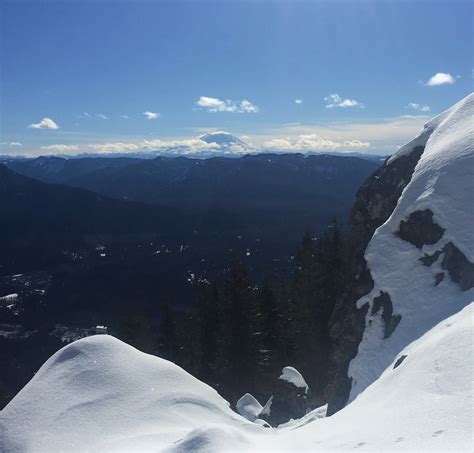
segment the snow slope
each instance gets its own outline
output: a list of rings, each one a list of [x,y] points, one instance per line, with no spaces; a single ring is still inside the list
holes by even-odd
[[[247,431],[251,433],[263,429],[239,416],[230,409],[226,401],[207,385],[194,378],[179,367],[165,360],[145,354],[111,336],[99,335],[79,340],[63,348],[50,358],[27,385],[0,414],[0,451],[5,452],[33,451],[37,452],[74,451],[150,451],[161,451],[196,430],[206,428],[206,435],[200,437],[200,447],[211,441],[214,446],[232,444],[239,448],[245,444],[242,432]]]
[[[438,323],[474,300],[474,290],[462,291],[447,275],[439,285],[435,286],[434,274],[441,271],[440,264],[442,257],[429,268],[419,260],[426,253],[430,254],[442,249],[446,243],[451,242],[462,251],[470,261],[474,263],[474,206],[472,200],[474,189],[474,93],[458,103],[429,122],[421,134],[402,148],[388,162],[388,166],[399,157],[412,151],[415,146],[425,145],[425,149],[416,167],[410,182],[403,192],[393,213],[386,223],[377,229],[367,248],[365,256],[375,284],[372,292],[358,301],[358,307],[368,302],[370,306],[366,319],[366,328],[356,356],[350,364],[349,375],[353,380],[349,402],[378,377],[401,350]],[[411,213],[429,208],[433,213],[433,221],[445,229],[445,233],[437,243],[420,249],[396,236],[401,221],[406,219]],[[401,315],[401,321],[389,338],[384,339],[384,325],[380,312],[371,316],[372,300],[382,291],[388,293],[392,302],[394,315]]]
[[[213,390],[170,362],[144,354],[112,337],[101,335],[80,340],[64,348],[47,361],[33,379],[0,414],[0,451],[11,452],[102,451],[305,451],[352,450],[393,451],[433,451],[437,450],[470,451],[472,447],[473,381],[473,328],[474,304],[470,304],[459,313],[443,321],[401,352],[407,358],[394,369],[395,359],[376,382],[371,385],[352,403],[330,418],[320,418],[319,410],[278,430],[260,427],[232,412],[225,401]]]

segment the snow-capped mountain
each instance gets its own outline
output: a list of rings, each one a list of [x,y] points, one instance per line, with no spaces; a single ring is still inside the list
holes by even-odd
[[[247,143],[235,136],[231,134],[224,131],[214,131],[216,132],[207,133],[200,136],[198,138],[203,141],[210,144],[214,143],[222,147],[227,148],[237,146],[244,148],[252,148]]]

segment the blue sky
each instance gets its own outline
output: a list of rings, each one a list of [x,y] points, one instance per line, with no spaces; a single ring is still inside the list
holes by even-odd
[[[387,153],[413,136],[429,116],[437,114],[472,91],[472,62],[473,48],[472,3],[468,1],[231,1],[5,1],[1,5],[1,93],[0,154],[45,154],[59,152],[140,150],[182,144],[192,149],[200,144],[195,138],[206,131],[223,130],[233,133],[262,148],[340,150]]]

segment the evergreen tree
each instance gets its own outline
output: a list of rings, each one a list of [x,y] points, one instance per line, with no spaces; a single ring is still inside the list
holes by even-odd
[[[222,293],[223,297],[224,320],[221,326],[222,330],[221,336],[222,340],[219,357],[219,366],[223,375],[223,379],[227,387],[232,401],[239,397],[243,389],[250,392],[254,391],[257,365],[258,339],[258,333],[255,329],[257,315],[254,290],[243,262],[233,257],[230,265],[229,272],[224,284]]]
[[[127,310],[123,315],[116,332],[117,336],[124,341],[129,344],[144,352],[152,354],[156,353],[156,333],[152,321],[152,317],[149,311],[143,307],[137,306]]]
[[[259,317],[260,343],[260,359],[259,364],[265,369],[270,372],[274,371],[275,367],[279,360],[280,351],[279,350],[279,335],[280,337],[279,326],[280,322],[279,318],[277,298],[267,279],[263,285],[258,294]]]
[[[169,304],[165,303],[162,307],[161,316],[161,320],[159,328],[159,344],[158,348],[160,356],[171,361],[176,361],[178,349],[178,344],[177,342],[175,321],[173,312]]]
[[[200,286],[198,314],[199,324],[199,337],[201,350],[200,359],[200,374],[207,382],[211,382],[215,380],[215,371],[219,345],[218,340],[218,335],[221,329],[219,324],[220,320],[219,311],[219,292],[216,284],[211,285],[206,283]]]

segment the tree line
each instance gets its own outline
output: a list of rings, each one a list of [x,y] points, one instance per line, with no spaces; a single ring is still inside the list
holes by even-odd
[[[269,275],[259,282],[253,281],[242,259],[233,256],[222,281],[200,283],[194,303],[184,309],[175,309],[167,304],[162,307],[159,325],[154,329],[146,313],[136,311],[130,314],[120,328],[119,337],[141,349],[177,363],[193,375],[217,389],[219,393],[233,403],[247,391],[264,400],[272,393],[272,383],[284,366],[293,366],[301,372],[312,391],[312,402],[315,406],[325,403],[331,376],[330,356],[331,352],[330,321],[336,302],[344,287],[351,258],[351,241],[335,221],[318,238],[306,233],[295,256],[294,270],[287,275]]]

